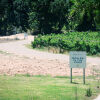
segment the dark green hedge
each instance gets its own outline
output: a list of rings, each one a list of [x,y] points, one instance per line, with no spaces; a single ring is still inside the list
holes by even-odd
[[[53,34],[47,35],[41,36],[43,35],[38,35],[32,43],[33,48],[44,47],[50,47],[48,46],[58,47],[64,50],[71,51],[85,51],[89,54],[93,54],[92,55],[100,53],[100,33],[98,32],[69,32],[65,34]]]

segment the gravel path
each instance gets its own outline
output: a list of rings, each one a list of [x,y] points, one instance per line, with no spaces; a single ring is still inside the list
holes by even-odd
[[[23,40],[11,42],[5,43],[0,43],[0,51],[7,52],[2,54],[0,54],[1,61],[0,59],[0,74],[7,74],[11,75],[18,74],[24,74],[28,73],[34,75],[44,75],[61,76],[70,75],[69,62],[69,57],[68,55],[56,54],[49,53],[45,52],[42,52],[30,49],[25,47],[25,44],[30,44],[34,37],[30,36],[29,37],[27,40]],[[100,65],[100,58],[98,57],[87,57],[87,62],[86,75],[90,75],[91,73],[91,67],[95,65]],[[82,69],[73,69],[73,74],[76,75],[82,75]],[[11,53],[9,56],[8,54],[6,53]]]

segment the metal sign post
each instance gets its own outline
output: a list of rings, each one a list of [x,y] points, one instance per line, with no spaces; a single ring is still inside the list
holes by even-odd
[[[70,70],[70,81],[72,84],[72,67]]]
[[[83,68],[83,82],[85,85],[85,68]]]
[[[72,68],[83,68],[83,82],[85,85],[85,75],[86,61],[86,52],[82,51],[73,51],[71,52],[70,53],[70,69],[71,67],[70,72],[70,81],[72,84]]]

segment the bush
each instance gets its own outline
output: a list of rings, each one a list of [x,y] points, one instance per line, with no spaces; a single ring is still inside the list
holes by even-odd
[[[60,48],[64,50],[71,51],[85,51],[89,54],[95,55],[96,54],[100,53],[100,33],[96,32],[69,32],[65,34],[56,34],[44,35],[42,36],[40,35],[36,38],[35,39],[32,43],[33,48],[43,47],[47,47],[51,46]]]
[[[92,91],[91,88],[88,88],[86,92],[86,96],[89,97],[93,96],[92,95]]]

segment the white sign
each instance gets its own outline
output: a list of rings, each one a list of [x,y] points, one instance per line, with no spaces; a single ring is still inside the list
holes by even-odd
[[[86,52],[82,51],[71,51],[70,54],[70,68],[85,68],[86,66]]]

